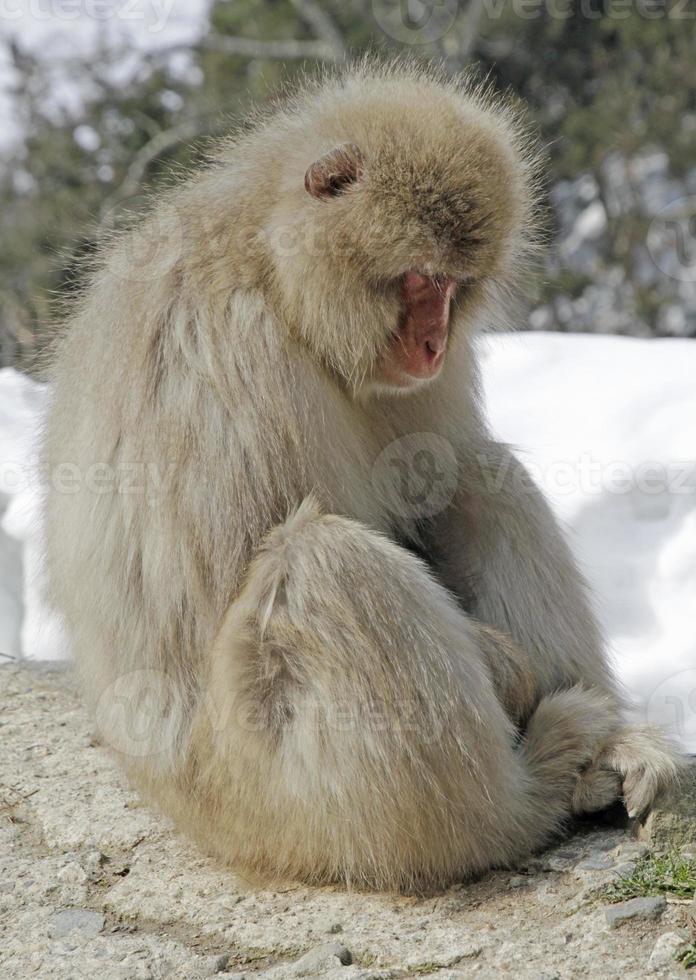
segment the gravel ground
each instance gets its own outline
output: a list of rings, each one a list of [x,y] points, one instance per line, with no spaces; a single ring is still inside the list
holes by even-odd
[[[516,871],[500,871],[442,893],[416,897],[368,894],[288,885],[277,891],[258,890],[207,858],[172,831],[165,819],[142,807],[105,750],[96,742],[67,670],[13,666],[0,667],[0,958],[1,977],[118,980],[196,980],[203,977],[320,977],[348,980],[430,976],[441,980],[467,977],[557,980],[591,977],[603,980],[688,976],[673,955],[691,931],[696,908],[688,899],[639,898],[621,906],[608,904],[603,892],[609,882],[628,872],[670,823],[658,816],[638,840],[634,830],[607,822],[584,825],[575,835]],[[696,812],[689,804],[686,822],[679,817],[680,848],[689,848]]]

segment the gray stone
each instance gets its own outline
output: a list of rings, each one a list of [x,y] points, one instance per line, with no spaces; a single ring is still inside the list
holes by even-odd
[[[543,856],[538,863],[529,862],[528,866],[531,871],[538,869],[544,872],[561,872],[569,870],[575,866],[577,857],[567,857],[553,853],[547,856]]]
[[[626,861],[616,865],[613,869],[614,877],[618,879],[631,877],[634,873],[637,865],[634,861]]]
[[[624,831],[620,829],[610,829],[612,830],[594,833],[587,841],[591,853],[602,852],[615,851],[617,847],[625,843],[626,839]]]
[[[674,964],[676,955],[686,944],[684,938],[675,932],[668,932],[659,936],[654,946],[649,958],[649,967],[654,970],[659,970]]]
[[[647,843],[629,840],[621,843],[616,850],[616,854],[625,860],[632,861],[636,861],[644,857],[648,854],[650,849]]]
[[[615,862],[609,854],[598,852],[589,855],[576,866],[578,870],[597,871],[606,870],[612,868]]]
[[[663,896],[632,899],[609,907],[605,909],[605,918],[609,927],[613,929],[618,927],[631,920],[640,919],[656,919],[660,917],[666,908],[666,901]]]
[[[102,876],[104,867],[108,859],[104,854],[97,850],[89,850],[82,858],[80,862],[89,880],[93,881],[97,880]]]
[[[67,909],[56,912],[51,918],[51,925],[52,933],[55,938],[62,938],[67,936],[72,932],[76,931],[84,937],[89,938],[96,936],[103,930],[105,923],[105,917],[99,913],[83,909]]]
[[[676,850],[696,845],[696,763],[692,762],[685,770],[676,789],[656,804],[638,828],[638,834],[641,840],[649,842],[652,848],[665,851]]]

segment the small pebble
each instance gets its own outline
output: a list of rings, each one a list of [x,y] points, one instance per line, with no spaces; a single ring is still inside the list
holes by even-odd
[[[214,956],[210,958],[210,970],[213,975],[223,973],[229,964],[229,954],[219,954],[221,955]]]
[[[615,878],[626,878],[632,876],[636,869],[636,863],[632,861],[625,861],[615,866],[613,870]]]
[[[81,884],[87,881],[87,875],[82,866],[75,861],[71,861],[59,869],[57,873],[57,877],[60,881],[71,884]]]
[[[82,857],[81,864],[87,876],[90,880],[95,880],[101,877],[103,873],[103,868],[108,859],[103,853],[97,850],[91,850]]]
[[[299,959],[294,965],[292,972],[299,976],[322,976],[341,965],[348,966],[352,964],[352,953],[345,947],[338,943],[328,943],[311,950]]]
[[[50,922],[53,938],[63,938],[75,931],[84,937],[94,937],[101,932],[105,924],[105,919],[102,914],[84,909],[66,909],[55,913],[51,918]]]

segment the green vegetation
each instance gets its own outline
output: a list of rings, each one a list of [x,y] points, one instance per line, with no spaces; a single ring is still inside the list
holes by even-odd
[[[696,893],[696,860],[675,854],[650,856],[639,861],[634,872],[629,876],[621,878],[609,886],[606,896],[610,901],[618,902],[640,897],[663,895],[670,895],[678,898],[687,899],[693,898]]]
[[[690,943],[683,949],[678,952],[676,959],[686,968],[696,967],[696,943]]]

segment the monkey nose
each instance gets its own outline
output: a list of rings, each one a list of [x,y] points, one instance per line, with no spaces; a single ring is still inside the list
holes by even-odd
[[[425,346],[428,352],[435,356],[439,355],[445,350],[446,342],[446,334],[440,329],[438,332],[427,338],[425,342]]]

